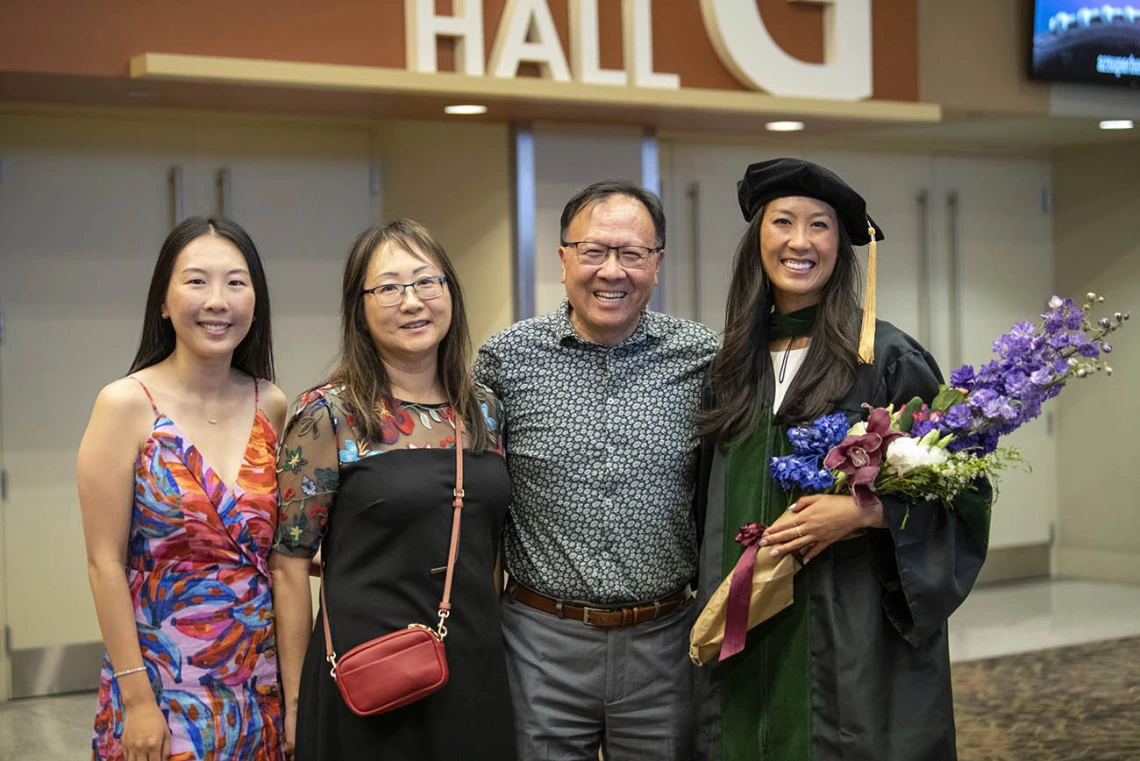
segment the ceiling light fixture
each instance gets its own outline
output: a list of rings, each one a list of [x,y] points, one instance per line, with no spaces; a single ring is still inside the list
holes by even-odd
[[[805,124],[799,121],[775,121],[766,123],[765,128],[770,131],[781,132],[791,132],[804,130]]]
[[[1124,130],[1133,129],[1134,125],[1132,120],[1105,120],[1099,122],[1099,128],[1103,130]]]
[[[487,107],[482,105],[468,104],[463,105],[453,105],[445,107],[444,112],[451,115],[477,115],[487,113]]]

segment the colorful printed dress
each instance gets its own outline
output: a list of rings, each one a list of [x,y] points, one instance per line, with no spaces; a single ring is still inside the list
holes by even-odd
[[[422,405],[390,400],[382,401],[383,431],[379,441],[363,443],[355,427],[355,416],[336,388],[325,386],[302,396],[284,435],[278,477],[282,496],[276,551],[291,556],[311,558],[321,547],[332,637],[338,655],[366,641],[406,627],[410,623],[435,624],[449,548],[456,469],[454,416],[448,405]],[[309,641],[300,681],[295,750],[296,761],[354,761],[359,758],[392,761],[514,761],[514,730],[494,570],[511,491],[499,436],[492,450],[464,456],[464,501],[460,547],[455,567],[446,648],[450,677],[443,689],[400,709],[370,717],[359,717],[347,709],[326,664],[323,628],[318,622]],[[500,404],[484,389],[483,415],[492,433],[502,430]]]
[[[275,431],[259,405],[235,486],[227,486],[170,418],[160,411],[142,381],[156,418],[151,433],[136,461],[134,505],[128,550],[127,571],[142,655],[159,706],[166,717],[172,736],[171,761],[280,761],[283,717],[279,694],[274,627],[267,559],[276,527]],[[104,655],[93,743],[94,760],[122,759],[123,706],[108,656]]]

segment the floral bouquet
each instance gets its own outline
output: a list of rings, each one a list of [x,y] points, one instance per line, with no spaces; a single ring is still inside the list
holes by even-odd
[[[851,494],[859,505],[873,505],[880,496],[895,496],[910,503],[937,499],[948,507],[961,491],[972,488],[978,476],[994,477],[1002,470],[1023,460],[1015,449],[999,447],[1000,439],[1041,414],[1043,402],[1058,395],[1069,380],[1112,371],[1105,358],[1113,349],[1106,339],[1130,317],[1119,312],[1092,322],[1091,310],[1105,298],[1089,292],[1082,308],[1069,299],[1052,296],[1039,324],[1020,322],[992,344],[996,358],[977,369],[967,364],[956,370],[929,403],[917,397],[900,409],[869,407],[868,419],[848,428],[844,414],[832,414],[788,431],[792,454],[771,459],[770,474],[794,501],[805,494]],[[731,575],[723,581],[692,630],[690,656],[701,664],[719,652],[721,661],[743,648],[746,631],[791,603],[791,576],[799,567],[798,557],[757,555],[758,543],[764,527],[749,523],[736,538],[747,549]]]

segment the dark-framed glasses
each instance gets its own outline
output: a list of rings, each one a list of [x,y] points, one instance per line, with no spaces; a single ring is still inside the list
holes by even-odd
[[[608,258],[610,250],[615,252],[620,266],[626,269],[641,269],[647,266],[652,256],[662,250],[659,246],[652,248],[632,245],[618,246],[609,246],[602,243],[591,241],[566,242],[562,246],[574,248],[579,263],[586,266],[602,266]]]
[[[363,291],[364,294],[372,294],[380,306],[395,306],[402,302],[406,289],[412,288],[418,298],[422,301],[427,301],[435,299],[442,295],[447,278],[442,275],[420,277],[412,283],[388,283],[379,285]]]

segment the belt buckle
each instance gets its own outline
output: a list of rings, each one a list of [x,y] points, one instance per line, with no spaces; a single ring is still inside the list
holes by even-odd
[[[583,606],[583,623],[587,625],[599,628],[603,628],[601,624],[595,624],[590,622],[590,613],[593,612],[599,613],[610,612],[600,608],[592,608],[587,606]]]

